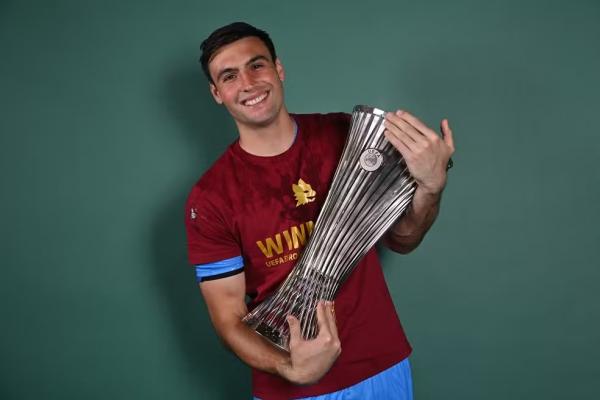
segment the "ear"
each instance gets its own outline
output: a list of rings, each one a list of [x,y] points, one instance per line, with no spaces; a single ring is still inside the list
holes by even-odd
[[[210,84],[209,82],[209,89],[216,103],[221,104],[223,104],[223,101],[215,84],[211,82]]]
[[[278,57],[275,61],[275,64],[276,70],[280,80],[281,81],[283,82],[285,78],[285,72],[282,64],[279,59]]]

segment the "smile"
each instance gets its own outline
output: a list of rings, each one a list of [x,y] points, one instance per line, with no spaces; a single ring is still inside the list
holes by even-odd
[[[246,100],[245,100],[241,103],[246,106],[253,106],[261,102],[268,96],[268,92],[266,92],[256,97]]]

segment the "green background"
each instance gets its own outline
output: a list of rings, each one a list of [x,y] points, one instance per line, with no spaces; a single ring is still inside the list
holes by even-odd
[[[260,2],[140,1],[4,1],[0,3],[0,174],[1,180],[0,265],[0,399],[249,399],[249,371],[222,347],[214,334],[186,258],[182,205],[192,184],[237,135],[227,113],[213,103],[197,62],[199,42],[216,27],[242,19],[270,31],[286,70],[286,98],[289,109],[296,112],[350,111],[357,103],[410,110],[435,128],[447,116],[454,127],[457,149],[439,220],[418,250],[407,256],[385,253],[384,267],[395,303],[415,350],[412,357],[416,399],[592,399],[600,393],[599,208],[600,2],[516,1]]]

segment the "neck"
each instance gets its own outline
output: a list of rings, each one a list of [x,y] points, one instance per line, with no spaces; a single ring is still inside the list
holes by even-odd
[[[282,153],[289,149],[293,143],[295,136],[295,122],[284,108],[275,120],[264,126],[250,126],[237,123],[240,138],[239,143],[241,148],[248,153],[259,156],[274,156]]]

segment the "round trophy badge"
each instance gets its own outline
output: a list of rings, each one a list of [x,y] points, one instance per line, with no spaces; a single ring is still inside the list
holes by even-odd
[[[363,151],[360,157],[359,161],[362,168],[367,171],[371,172],[376,170],[382,165],[383,161],[383,155],[376,149],[370,148]]]

